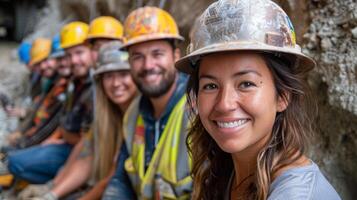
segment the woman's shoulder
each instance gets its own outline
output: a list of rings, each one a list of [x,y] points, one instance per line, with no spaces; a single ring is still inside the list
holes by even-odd
[[[280,174],[273,182],[270,188],[268,200],[278,200],[282,199],[301,200],[309,199],[314,200],[339,200],[340,198],[335,190],[327,180],[321,172],[319,168],[315,163],[311,161],[311,164],[305,166],[292,168],[289,169]]]

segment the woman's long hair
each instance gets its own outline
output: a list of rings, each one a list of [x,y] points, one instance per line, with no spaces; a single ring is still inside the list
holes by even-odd
[[[120,147],[123,140],[122,125],[122,121],[124,114],[119,108],[119,106],[113,103],[107,96],[104,91],[101,75],[96,80],[96,87],[95,112],[94,119],[92,143],[94,148],[93,171],[93,178],[97,181],[102,179],[108,176],[113,164],[115,156]]]
[[[307,70],[292,65],[289,61],[271,54],[266,53],[262,53],[266,63],[272,74],[275,85],[277,97],[281,97],[288,102],[287,108],[282,112],[276,114],[276,118],[273,127],[271,137],[267,144],[260,151],[256,159],[257,164],[253,183],[248,187],[249,199],[264,200],[268,197],[270,185],[274,175],[279,169],[292,163],[301,157],[306,150],[308,139],[313,132],[312,121],[316,113],[316,105],[312,100],[310,90],[307,84],[306,78]],[[194,185],[193,200],[206,200],[223,199],[226,194],[224,194],[228,185],[229,179],[234,169],[231,155],[221,150],[214,140],[208,133],[203,126],[198,115],[192,115],[192,126],[188,133],[188,137],[186,142],[193,160],[192,176],[194,181]],[[196,67],[195,71],[190,77],[187,92],[189,101],[192,106],[192,111],[196,110],[195,105],[198,92],[198,73],[199,67]]]

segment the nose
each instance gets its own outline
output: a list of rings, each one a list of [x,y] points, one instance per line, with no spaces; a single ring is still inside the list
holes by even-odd
[[[77,64],[79,63],[79,56],[75,55],[77,54],[73,54],[69,57],[72,59],[70,59],[72,64],[76,65]]]
[[[39,69],[41,70],[45,70],[47,67],[47,61],[44,61],[40,64]]]
[[[236,90],[232,87],[223,87],[225,88],[221,88],[217,96],[216,102],[215,109],[217,112],[224,113],[228,112],[233,111],[237,108],[238,102],[238,95]]]
[[[113,86],[118,87],[120,86],[122,82],[120,76],[116,75],[113,77]]]
[[[150,69],[154,68],[155,65],[153,64],[155,63],[154,59],[150,56],[146,56],[145,58],[144,65],[144,69]]]

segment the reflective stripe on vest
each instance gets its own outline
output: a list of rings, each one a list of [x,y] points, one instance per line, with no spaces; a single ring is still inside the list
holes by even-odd
[[[192,180],[190,176],[191,163],[185,143],[188,125],[188,118],[186,110],[186,96],[183,96],[173,109],[166,124],[152,158],[145,173],[145,134],[144,121],[141,115],[139,115],[139,105],[140,97],[136,98],[126,113],[124,120],[125,127],[124,134],[126,144],[130,156],[125,162],[125,168],[133,186],[139,199],[190,199],[190,194],[192,190]]]

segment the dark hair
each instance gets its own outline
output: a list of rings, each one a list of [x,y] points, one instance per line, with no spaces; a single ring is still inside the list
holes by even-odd
[[[290,164],[300,158],[306,150],[308,139],[313,132],[312,122],[316,113],[316,104],[312,101],[310,89],[305,79],[306,71],[302,71],[298,66],[294,66],[287,60],[269,53],[261,53],[269,69],[272,74],[277,96],[282,98],[288,102],[287,108],[282,112],[277,113],[275,121],[273,126],[271,138],[265,146],[258,154],[256,170],[253,183],[249,187],[249,197],[246,199],[257,199],[262,200],[267,198],[273,175],[281,168]],[[202,124],[198,115],[191,114],[192,126],[189,131],[186,143],[193,160],[192,175],[194,182],[193,200],[198,200],[223,199],[225,194],[221,191],[226,191],[227,185],[232,172],[234,170],[231,155],[223,151],[206,131]],[[198,78],[199,68],[199,62],[190,77],[187,92],[189,104],[194,112],[195,108],[195,104],[199,86]]]
[[[174,39],[167,39],[166,41],[169,43],[173,50],[175,50],[177,47],[177,41]]]

